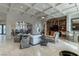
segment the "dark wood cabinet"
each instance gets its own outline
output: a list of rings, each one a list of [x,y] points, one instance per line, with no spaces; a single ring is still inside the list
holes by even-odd
[[[59,30],[62,34],[62,36],[64,36],[66,32],[66,15],[65,17],[55,18],[53,18],[49,20],[46,22],[47,28],[46,35],[52,35],[53,36],[54,31],[53,31],[49,28],[54,26],[52,25],[57,25],[58,27],[58,32]]]

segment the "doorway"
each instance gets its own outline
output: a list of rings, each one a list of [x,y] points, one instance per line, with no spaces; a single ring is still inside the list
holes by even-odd
[[[6,25],[4,24],[0,24],[0,35],[5,35],[6,33]]]

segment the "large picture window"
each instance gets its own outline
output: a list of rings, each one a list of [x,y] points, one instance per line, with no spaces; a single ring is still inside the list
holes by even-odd
[[[6,34],[6,25],[4,24],[0,24],[0,33],[1,35]]]
[[[20,21],[16,22],[16,28],[17,30],[24,29],[25,29],[25,22],[23,21]]]

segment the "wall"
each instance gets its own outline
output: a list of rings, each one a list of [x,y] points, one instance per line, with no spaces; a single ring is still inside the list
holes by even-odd
[[[67,30],[68,32],[72,32],[71,27],[71,16],[68,15],[67,18]]]
[[[16,14],[14,14],[10,12],[7,14],[6,25],[6,29],[7,27],[6,33],[7,31],[6,35],[7,33],[7,38],[10,39],[11,37],[11,29],[14,29],[15,28],[16,18]]]
[[[67,31],[72,32],[73,32],[72,29],[72,21],[71,23],[73,17],[74,18],[79,18],[79,14],[74,14],[76,15],[68,15],[67,18]]]
[[[72,18],[77,18],[79,16],[67,16],[67,31],[68,31],[70,36],[73,36],[71,41],[73,41],[77,43],[78,43],[78,41],[79,31],[73,31],[72,28]]]
[[[0,20],[0,24],[6,24],[6,21],[4,21]]]
[[[0,24],[6,24],[6,13],[2,12],[0,12]]]

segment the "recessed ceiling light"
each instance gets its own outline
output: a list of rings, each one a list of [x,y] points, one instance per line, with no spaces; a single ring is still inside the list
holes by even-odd
[[[23,6],[19,7],[22,8],[23,8]]]
[[[45,17],[42,17],[43,20]]]

